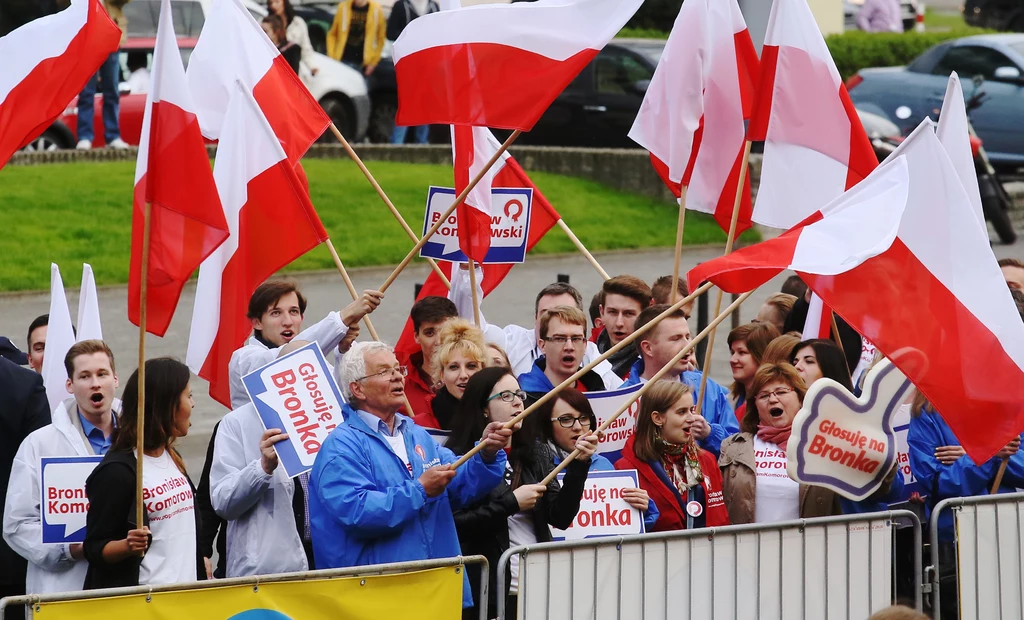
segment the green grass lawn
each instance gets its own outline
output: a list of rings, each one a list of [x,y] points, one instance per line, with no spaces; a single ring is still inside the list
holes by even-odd
[[[925,26],[927,31],[956,31],[968,29],[962,15],[959,11],[941,10],[936,10],[926,6],[925,21]]]
[[[47,289],[49,285],[49,263],[59,263],[65,283],[76,283],[81,277],[81,262],[92,264],[99,285],[126,283],[130,251],[133,162],[106,162],[7,167],[0,171],[0,291]],[[310,183],[312,200],[347,267],[396,264],[413,245],[353,163],[348,160],[313,160],[303,161]],[[537,173],[531,178],[591,251],[673,246],[678,212],[666,202],[619,192],[584,179]],[[415,231],[421,229],[428,185],[452,186],[452,173],[449,167],[368,161],[368,166]],[[687,244],[724,243],[725,235],[711,218],[688,211],[685,238]],[[288,266],[286,272],[334,268],[327,249],[320,246]],[[576,248],[560,230],[554,228],[533,251],[540,253],[573,252]]]

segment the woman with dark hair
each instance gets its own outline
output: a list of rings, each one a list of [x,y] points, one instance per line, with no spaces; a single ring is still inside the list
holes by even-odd
[[[641,487],[647,491],[656,503],[660,516],[651,531],[667,531],[729,525],[729,518],[722,497],[722,480],[713,454],[699,447],[690,431],[695,415],[693,389],[687,384],[672,380],[658,382],[649,388],[641,400],[634,433],[625,443],[622,457],[615,465],[616,469],[634,469],[638,471]]]
[[[269,14],[262,19],[261,26],[282,56],[293,70],[298,73],[300,61],[300,57],[301,49],[295,44],[287,39],[286,31],[283,18],[275,14]]]
[[[559,529],[568,529],[578,511],[590,463],[598,444],[597,434],[581,435],[574,445],[583,453],[566,468],[562,484],[555,480],[545,487],[539,484],[554,468],[554,457],[550,448],[524,427],[513,433],[505,480],[480,501],[453,512],[463,555],[481,554],[487,557],[491,566],[495,566],[502,553],[512,546],[550,541],[552,537],[549,525]],[[470,378],[459,404],[455,427],[448,447],[460,455],[471,449],[488,423],[498,421],[507,422],[523,411],[524,393],[510,370],[502,367],[482,369]],[[496,570],[490,570],[489,607],[495,610],[499,593],[509,592],[508,609],[515,609],[518,589],[518,556],[513,556],[507,582],[498,587]],[[475,601],[480,599],[476,586],[480,576],[475,567],[467,567]],[[475,607],[464,610],[464,618],[476,617]]]
[[[576,443],[581,436],[594,430],[598,425],[597,419],[590,402],[583,393],[568,387],[540,407],[530,416],[529,423],[537,426],[539,439],[551,449],[556,467],[574,450]],[[632,507],[644,513],[645,527],[649,530],[653,528],[659,516],[659,512],[654,501],[650,499],[649,494],[643,488],[625,488],[621,490],[621,498]],[[614,471],[615,467],[607,458],[596,453],[591,459],[589,471]]]
[[[737,419],[741,424],[746,410],[746,403],[749,393],[749,387],[758,368],[761,364],[765,352],[770,343],[781,334],[771,323],[751,323],[734,328],[729,334],[728,343],[731,355],[729,361],[734,381],[731,387]]]
[[[188,477],[183,460],[173,446],[176,439],[187,435],[193,405],[189,368],[171,357],[146,360],[146,394],[144,428],[143,482],[144,524],[136,524],[136,454],[138,414],[138,372],[133,373],[125,386],[121,416],[109,451],[86,481],[86,492],[90,503],[83,549],[89,564],[84,589],[178,583],[205,579],[204,557],[199,553],[198,534],[201,530],[194,497],[195,490]]]
[[[282,20],[285,31],[285,35],[279,44],[289,41],[298,46],[301,56],[301,63],[307,67],[312,75],[317,75],[318,69],[314,63],[314,53],[308,32],[308,27],[304,20],[296,14],[290,0],[269,0],[267,4],[268,15],[276,16]],[[298,60],[293,67],[298,73]]]
[[[847,367],[845,357],[838,347],[833,341],[825,339],[812,339],[801,342],[794,348],[792,357],[789,361],[793,365],[808,387],[821,378],[828,378],[838,382],[851,393],[854,393],[850,371]]]

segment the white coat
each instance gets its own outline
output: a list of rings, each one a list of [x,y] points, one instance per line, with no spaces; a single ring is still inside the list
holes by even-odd
[[[3,518],[3,537],[9,546],[28,561],[26,584],[26,593],[43,594],[82,590],[88,565],[88,561],[72,559],[68,544],[42,544],[40,458],[46,457],[89,456],[95,454],[91,446],[71,420],[73,415],[78,415],[74,399],[69,399],[57,405],[52,414],[52,424],[32,432],[22,443],[14,459]]]
[[[237,409],[250,402],[242,380],[244,376],[275,360],[281,347],[270,349],[253,335],[245,345],[233,353],[229,363],[229,373],[231,408]],[[339,312],[331,312],[321,321],[305,329],[296,336],[296,340],[316,342],[328,360],[348,331],[348,327],[343,323]]]
[[[229,561],[225,572],[228,577],[248,576],[308,570],[308,565],[304,549],[297,530],[293,509],[294,481],[288,477],[281,464],[270,476],[262,469],[259,445],[264,429],[254,406],[250,402],[226,415],[220,423],[215,440],[214,454],[210,472],[211,503],[215,511],[227,521],[226,555]]]

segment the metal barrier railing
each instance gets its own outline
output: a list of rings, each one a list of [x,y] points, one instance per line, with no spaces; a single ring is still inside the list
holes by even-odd
[[[43,595],[26,595],[0,599],[0,618],[4,617],[4,610],[11,605],[23,605],[30,611],[39,603],[45,603],[104,598],[119,596],[198,590],[244,585],[258,586],[262,584],[332,578],[391,575],[447,567],[461,567],[472,564],[481,564],[480,601],[476,601],[480,620],[488,620],[487,603],[489,576],[489,564],[484,556],[474,555],[439,559],[363,566],[338,569],[329,569],[220,579],[156,586],[139,586],[58,593]]]
[[[944,511],[952,511],[954,520],[953,529],[956,557],[960,610],[960,617],[966,619],[1024,618],[1024,538],[1021,505],[1024,500],[1024,493],[1002,494],[952,498],[939,502],[933,510],[930,521],[931,564],[928,568],[933,599],[933,618],[940,618],[941,608],[940,520]]]
[[[497,583],[503,588],[512,556],[519,555],[519,604],[525,618],[543,617],[558,618],[737,618],[862,618],[894,601],[894,571],[893,540],[895,522],[910,523],[914,537],[914,605],[919,612],[922,608],[922,525],[916,513],[902,510],[867,514],[797,520],[767,525],[754,524],[521,546],[509,549],[502,555],[497,568]],[[507,612],[505,596],[498,596],[497,617],[504,620]],[[773,583],[766,588],[762,576],[778,570]],[[782,579],[782,573],[793,568],[802,573]],[[579,588],[581,580],[591,580],[590,588]],[[888,539],[876,533],[876,529],[885,530]],[[778,595],[769,588],[777,583]],[[836,573],[830,580],[829,568]]]

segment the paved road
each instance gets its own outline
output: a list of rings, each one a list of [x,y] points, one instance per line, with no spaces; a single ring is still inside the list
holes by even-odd
[[[543,286],[556,280],[558,274],[567,274],[588,301],[601,285],[601,278],[581,255],[530,257],[527,263],[513,270],[504,284],[484,302],[483,309],[489,321],[501,325],[513,323],[531,326],[534,295]],[[105,336],[115,354],[121,379],[125,382],[136,367],[138,330],[126,320],[126,287],[108,287],[98,291]],[[226,409],[208,397],[207,383],[197,377],[193,381],[196,404],[190,434],[179,443],[193,477],[198,478],[213,425],[226,413]],[[390,289],[385,301],[372,318],[382,338],[395,342],[403,326],[413,299],[414,286],[425,278],[428,270],[425,266],[416,265],[408,268]],[[0,334],[7,335],[22,346],[28,324],[38,315],[48,311],[49,293],[0,295]],[[648,282],[671,272],[671,249],[600,254],[597,259],[610,274],[636,274]],[[350,299],[339,276],[331,271],[295,277],[310,301],[306,316],[307,321],[316,321],[330,311],[345,305]],[[193,284],[186,287],[177,313],[165,338],[147,337],[147,357],[168,355],[184,359],[195,289]],[[731,324],[727,319],[718,329],[711,377],[723,384],[731,383],[725,340]],[[785,279],[785,273],[759,289],[740,309],[741,321],[746,322],[755,315],[764,298],[778,290]],[[390,268],[354,269],[351,274],[358,289],[377,288],[390,272]],[[686,250],[683,255],[683,270],[720,255],[721,247],[702,247]],[[72,316],[77,316],[78,286],[65,276]],[[1020,247],[996,246],[997,256],[1021,256]]]

